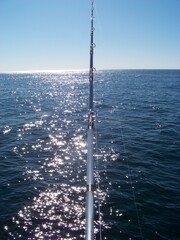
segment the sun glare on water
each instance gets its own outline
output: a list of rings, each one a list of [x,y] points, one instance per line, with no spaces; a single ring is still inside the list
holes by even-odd
[[[38,73],[42,73],[49,74],[47,73],[53,74],[51,73],[57,74],[61,74],[70,72],[71,73],[79,73],[88,71],[88,69],[64,69],[60,70],[24,70],[10,71],[6,71],[1,73],[14,74],[29,74]]]

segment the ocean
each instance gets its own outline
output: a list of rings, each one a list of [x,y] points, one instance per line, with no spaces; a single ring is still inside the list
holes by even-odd
[[[0,74],[0,240],[18,239],[23,240],[38,240],[42,239],[55,240],[84,240],[85,220],[86,159],[87,152],[86,148],[87,128],[88,98],[89,83],[87,71],[71,71],[58,73],[22,73]],[[115,240],[151,239],[156,240],[180,240],[180,95],[180,70],[105,70],[96,72],[94,78],[95,134],[95,178],[97,190],[95,192],[95,239],[99,239],[99,222],[101,222],[102,230],[102,239]],[[100,207],[100,213],[98,213],[98,203]]]

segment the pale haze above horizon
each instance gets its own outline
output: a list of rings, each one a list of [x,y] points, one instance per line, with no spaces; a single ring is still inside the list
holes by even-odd
[[[0,0],[0,72],[23,71],[36,71],[82,69],[88,69],[89,65],[90,22],[90,14],[91,0]],[[96,45],[94,56],[94,64],[97,69],[180,69],[180,0],[95,0],[95,20],[94,18],[95,31],[94,41]]]

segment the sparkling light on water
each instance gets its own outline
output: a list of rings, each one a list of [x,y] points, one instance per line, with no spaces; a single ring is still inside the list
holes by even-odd
[[[86,146],[88,91],[88,72],[73,72],[60,74],[46,73],[37,74],[10,74],[0,75],[0,102],[1,106],[0,117],[0,144],[1,152],[0,181],[1,199],[0,238],[11,240],[30,240],[49,239],[53,240],[66,239],[84,239],[85,227],[85,196],[86,174]],[[179,71],[145,71],[134,71],[96,71],[95,90],[96,121],[97,150],[95,154],[95,180],[97,188],[95,192],[95,232],[98,240],[99,234],[99,223],[101,223],[103,232],[103,239],[141,239],[141,229],[144,239],[179,239],[179,216],[178,212],[179,192],[179,110]],[[98,203],[102,212],[98,214]]]
[[[23,178],[20,182],[25,189],[24,190],[29,195],[22,202],[21,206],[16,215],[12,217],[13,228],[6,225],[4,228],[12,239],[72,239],[83,239],[85,232],[85,206],[86,152],[86,130],[87,110],[86,97],[84,94],[82,85],[85,79],[69,74],[67,79],[67,75],[32,75],[32,79],[29,79],[29,86],[28,95],[23,95],[24,89],[20,88],[14,93],[16,97],[16,102],[21,104],[19,116],[23,116],[22,121],[17,127],[16,143],[13,148],[14,154],[21,159],[23,170],[22,174]],[[98,190],[101,197],[101,202],[105,200],[106,193],[102,191]],[[4,134],[7,134],[13,129],[9,126],[4,127]],[[95,203],[97,206],[97,192],[95,192]],[[98,232],[98,222],[96,222],[95,232]]]

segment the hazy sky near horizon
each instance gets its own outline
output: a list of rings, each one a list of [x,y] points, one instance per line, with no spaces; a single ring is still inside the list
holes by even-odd
[[[0,72],[40,70],[88,69],[89,65],[90,20],[90,0],[0,0]],[[96,69],[180,69],[180,0],[95,0],[95,41],[96,45],[94,57],[94,61]]]

